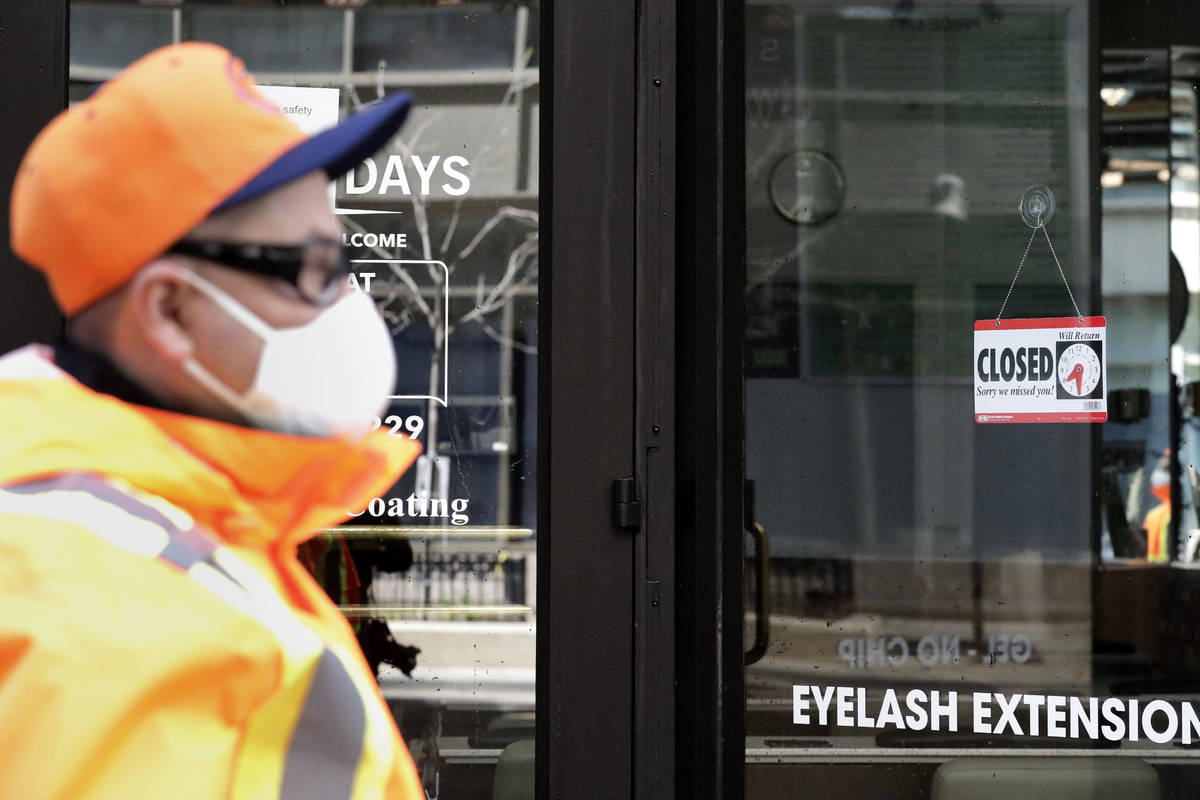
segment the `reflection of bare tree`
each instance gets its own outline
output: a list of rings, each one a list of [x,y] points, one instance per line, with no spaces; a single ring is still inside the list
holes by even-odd
[[[412,265],[388,264],[390,275],[377,277],[372,283],[372,294],[394,334],[417,322],[424,322],[433,333],[427,394],[438,397],[443,380],[439,358],[448,337],[465,324],[475,324],[488,336],[505,346],[524,352],[537,352],[533,347],[513,340],[509,335],[496,329],[492,318],[527,288],[536,286],[538,275],[538,211],[507,205],[498,208],[463,246],[457,246],[464,197],[455,198],[444,236],[435,245],[429,222],[429,198],[413,192],[409,197],[421,255],[415,256],[378,246],[370,248],[376,258],[397,260],[406,258],[445,263],[451,288],[459,266],[467,259],[501,226],[519,225],[528,229],[517,245],[507,254],[502,275],[488,269],[482,271],[475,286],[473,307],[449,319],[443,319],[446,307],[442,272],[436,265],[429,265],[429,281],[418,281],[410,270]],[[473,155],[467,173],[472,182],[494,154],[494,143],[518,134],[505,125],[506,111],[519,104],[522,91],[528,88],[524,69],[516,69],[488,128],[484,146]],[[435,112],[404,136],[395,136],[392,145],[408,162],[427,127],[438,117]],[[431,400],[426,407],[426,435],[431,454],[436,452],[438,429],[438,404]],[[363,105],[354,86],[345,87],[355,110]],[[367,233],[366,229],[352,217],[343,218],[352,231]],[[381,79],[375,90],[380,100],[385,94]],[[532,51],[526,53],[521,66],[526,66]]]

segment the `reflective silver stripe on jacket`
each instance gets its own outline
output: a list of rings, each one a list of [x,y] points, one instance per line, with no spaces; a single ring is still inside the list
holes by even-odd
[[[50,478],[5,486],[4,491],[24,495],[34,495],[50,492],[81,492],[112,505],[133,516],[162,528],[168,535],[166,545],[156,556],[186,571],[199,562],[205,563],[236,582],[212,557],[219,545],[214,537],[196,525],[187,530],[177,525],[163,512],[123,491],[118,487],[98,476],[87,473],[67,473]]]
[[[198,526],[182,527],[162,510],[95,474],[67,473],[58,476],[0,487],[0,511],[34,515],[74,522],[128,551],[161,559],[199,578],[192,567],[210,568],[228,583],[225,587],[207,585],[221,596],[231,591],[255,604],[281,607],[299,627],[301,622],[262,578],[242,583],[220,564],[215,554],[230,555],[215,536]],[[338,800],[351,797],[367,730],[365,703],[342,661],[326,646],[319,653],[308,692],[283,759],[284,767],[280,797],[289,800]],[[100,531],[93,526],[106,507],[123,512],[126,526],[142,531]],[[249,566],[235,568],[236,561],[229,569],[241,574]]]
[[[290,744],[285,764],[282,798],[306,800],[323,800],[327,798],[350,798],[366,729],[366,718],[362,700],[343,664],[333,653],[326,649],[321,656],[314,679]]]

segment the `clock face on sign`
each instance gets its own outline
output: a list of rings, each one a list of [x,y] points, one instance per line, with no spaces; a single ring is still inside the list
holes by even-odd
[[[1067,344],[1060,341],[1057,367],[1058,389],[1057,395],[1060,399],[1081,398],[1090,398],[1099,394],[1102,371],[1102,366],[1097,343],[1081,343]]]

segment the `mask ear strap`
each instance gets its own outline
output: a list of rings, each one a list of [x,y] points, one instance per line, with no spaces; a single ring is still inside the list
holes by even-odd
[[[185,269],[180,272],[181,277],[196,289],[204,294],[224,311],[261,339],[265,344],[276,331],[268,325],[241,303],[222,289],[193,271]]]
[[[240,413],[250,421],[254,421],[253,410],[248,402],[220,380],[194,358],[188,358],[182,362],[183,369],[204,388],[212,394]]]
[[[184,269],[179,273],[183,279],[214,302],[223,310],[266,343],[274,333],[273,329],[222,289],[191,270]],[[218,378],[195,358],[189,357],[181,363],[185,372],[209,392],[240,413],[250,422],[255,422],[254,410],[246,398],[238,394]]]

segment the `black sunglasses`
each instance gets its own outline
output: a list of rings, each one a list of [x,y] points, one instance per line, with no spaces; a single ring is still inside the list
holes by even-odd
[[[339,296],[350,268],[341,243],[335,239],[318,237],[297,245],[181,240],[170,247],[166,252],[212,261],[222,265],[257,274],[281,279],[295,286],[302,298],[318,306],[327,306]]]

